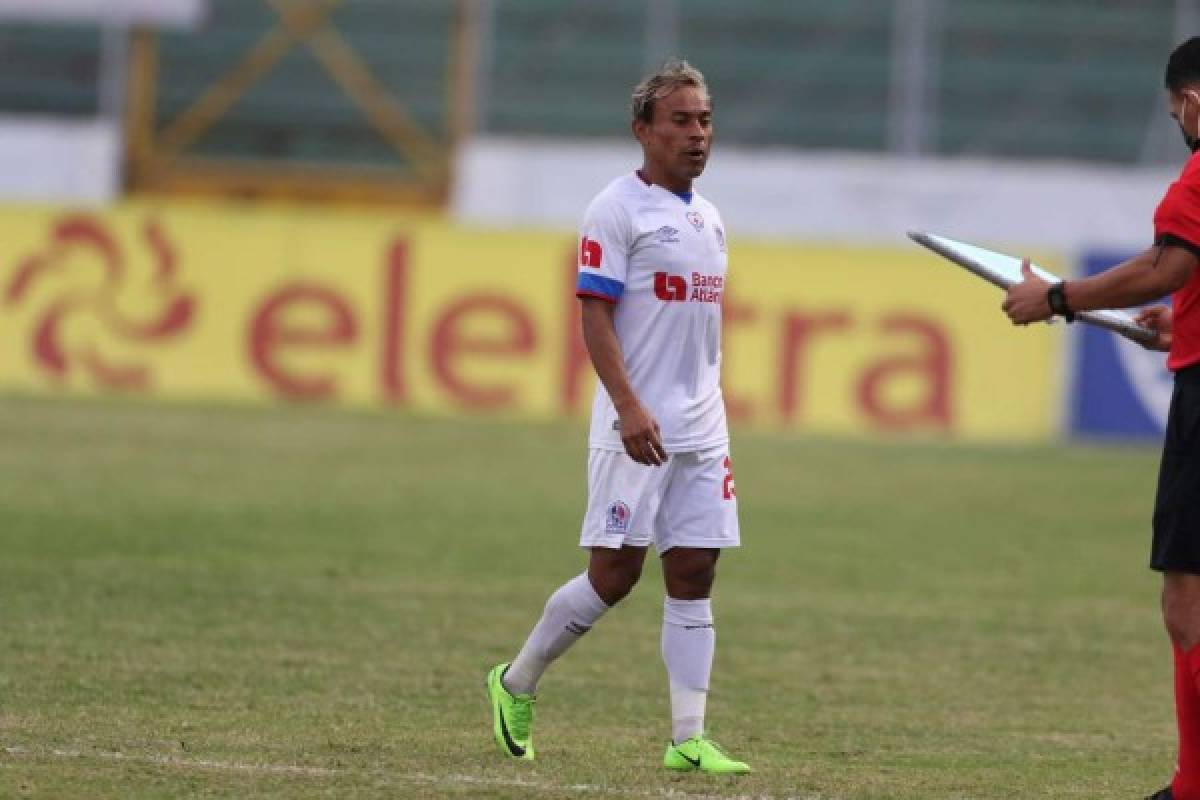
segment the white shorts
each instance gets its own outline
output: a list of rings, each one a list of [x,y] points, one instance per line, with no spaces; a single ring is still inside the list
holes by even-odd
[[[704,451],[672,454],[662,467],[645,466],[634,462],[625,452],[596,449],[589,450],[588,471],[589,497],[580,540],[581,547],[655,546],[660,555],[673,547],[724,548],[740,546],[736,496],[728,445],[721,445]]]

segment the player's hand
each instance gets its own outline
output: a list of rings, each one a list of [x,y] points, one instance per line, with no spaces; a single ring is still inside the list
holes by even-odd
[[[1149,342],[1139,342],[1145,348],[1154,350],[1169,351],[1171,343],[1173,324],[1172,311],[1170,306],[1159,304],[1143,308],[1135,318],[1135,322],[1139,325],[1154,331],[1157,335],[1155,339]]]
[[[1053,315],[1047,297],[1050,284],[1033,273],[1029,259],[1025,258],[1021,265],[1022,282],[1009,287],[1002,309],[1014,324],[1021,325],[1050,319]]]
[[[628,455],[637,463],[650,466],[660,466],[666,462],[668,457],[662,443],[659,424],[649,412],[637,401],[629,406],[618,410],[619,417],[618,426],[623,445]]]

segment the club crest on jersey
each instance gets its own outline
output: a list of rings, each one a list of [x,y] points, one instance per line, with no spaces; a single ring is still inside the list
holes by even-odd
[[[631,514],[628,506],[623,501],[615,501],[607,508],[605,533],[615,533],[624,534],[628,533],[629,525]]]
[[[655,232],[658,242],[663,244],[672,243],[677,243],[680,241],[678,237],[679,230],[668,225],[664,225]]]
[[[699,212],[691,211],[686,213],[686,217],[689,222],[698,232],[702,230],[704,226],[704,220],[702,216]]]
[[[719,225],[714,225],[714,230],[718,245],[721,252],[726,252],[726,245],[725,236],[722,227]]]

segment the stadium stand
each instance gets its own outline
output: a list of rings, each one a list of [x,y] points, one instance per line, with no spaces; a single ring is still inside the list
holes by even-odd
[[[601,4],[579,0],[493,0],[480,47],[478,128],[496,134],[586,137],[624,135],[624,124],[610,113],[651,60],[679,52],[704,69],[718,99],[721,140],[757,146],[876,151],[890,148],[889,92],[894,89],[897,16],[911,11],[913,1],[823,0],[668,3],[676,15],[665,39],[647,26],[652,3],[617,0]],[[1131,163],[1157,155],[1144,147],[1151,118],[1162,112],[1157,90],[1164,55],[1179,36],[1178,0],[918,0],[928,15],[926,42],[918,56],[927,67],[922,147],[933,153],[1027,158],[1064,157]],[[308,48],[296,45],[193,144],[196,155],[395,166],[396,154]],[[421,126],[436,137],[448,127],[450,36],[456,4],[442,0],[354,0],[334,8],[328,21]],[[0,111],[93,114],[99,32],[78,26],[52,29],[23,25],[0,27],[0,54],[11,67],[0,81]],[[279,16],[264,0],[214,0],[212,16],[203,31],[159,36],[156,117],[164,125],[185,109],[279,22]],[[402,18],[392,13],[399,2],[407,10]]]

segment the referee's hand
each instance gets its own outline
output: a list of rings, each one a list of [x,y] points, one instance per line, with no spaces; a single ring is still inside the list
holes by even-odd
[[[667,462],[668,457],[662,443],[659,424],[640,403],[635,403],[631,406],[619,411],[619,430],[625,451],[637,463],[649,466],[660,466]]]
[[[1149,342],[1142,342],[1143,348],[1162,351],[1169,351],[1171,345],[1173,325],[1171,306],[1157,304],[1142,309],[1135,318],[1136,323],[1155,332],[1157,337]]]
[[[1015,325],[1023,325],[1052,318],[1053,312],[1048,303],[1047,294],[1050,284],[1036,275],[1031,268],[1030,262],[1027,257],[1021,264],[1022,281],[1009,288],[1002,309]]]

